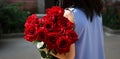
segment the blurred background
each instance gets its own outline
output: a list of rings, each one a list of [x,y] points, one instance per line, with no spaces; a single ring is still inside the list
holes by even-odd
[[[26,20],[26,18],[30,15],[34,13],[37,14],[38,17],[42,17],[45,13],[45,9],[50,8],[52,6],[56,5],[57,1],[58,0],[0,0],[0,59],[40,59],[40,56],[38,51],[37,50],[36,46],[31,43],[26,41],[23,37],[24,36],[23,31],[24,33],[24,24]],[[103,19],[104,35],[104,41],[105,53],[106,59],[120,59],[120,0],[104,0],[104,6],[102,14],[103,15]]]

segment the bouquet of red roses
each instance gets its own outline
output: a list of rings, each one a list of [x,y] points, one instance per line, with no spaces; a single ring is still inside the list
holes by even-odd
[[[59,54],[69,52],[70,46],[71,44],[76,42],[78,38],[77,35],[73,29],[73,23],[70,22],[67,18],[63,16],[64,12],[64,9],[61,8],[57,6],[55,6],[51,8],[46,10],[46,15],[44,17],[40,18],[37,17],[36,14],[32,14],[32,15],[28,17],[25,23],[25,28],[24,35],[25,33],[24,37],[27,41],[34,42],[41,42],[37,44],[37,46],[40,50],[41,49],[47,48],[48,51],[53,51],[57,53],[61,53]],[[48,54],[44,55],[46,54],[40,54],[45,56],[42,57],[46,58]],[[44,53],[46,52],[42,52],[40,53]]]

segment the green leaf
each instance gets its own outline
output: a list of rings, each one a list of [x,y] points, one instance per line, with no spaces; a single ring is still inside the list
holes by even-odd
[[[46,58],[47,56],[48,55],[44,52],[46,51],[40,51],[41,55],[41,57]]]

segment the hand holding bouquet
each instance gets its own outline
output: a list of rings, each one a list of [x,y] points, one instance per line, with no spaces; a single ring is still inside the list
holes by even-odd
[[[40,55],[44,55],[41,57],[48,58],[52,59],[52,57],[49,52],[51,51],[56,54],[57,53],[61,54],[69,52],[70,48],[70,46],[71,44],[76,42],[78,38],[77,35],[73,29],[73,23],[70,22],[67,18],[63,16],[64,12],[64,9],[61,8],[57,6],[55,6],[49,9],[47,9],[46,14],[47,15],[41,18],[39,18],[34,14],[33,14],[27,18],[25,25],[25,29],[24,34],[25,34],[24,38],[28,41],[33,42],[38,42],[37,47],[40,49],[44,49],[45,47],[48,51],[46,53],[43,51],[39,51],[43,54]]]

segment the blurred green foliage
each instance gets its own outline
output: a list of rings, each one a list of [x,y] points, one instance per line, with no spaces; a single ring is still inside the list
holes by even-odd
[[[0,2],[0,22],[3,34],[4,33],[10,33],[23,32],[24,29],[24,25],[26,18],[29,14],[29,12],[27,11],[22,10],[18,7],[22,4],[17,3],[19,4],[11,4],[4,2]]]
[[[107,8],[106,12],[103,12],[103,25],[104,25],[112,29],[120,29],[120,16],[118,11],[120,10],[120,8],[119,10],[116,6],[112,5],[114,6],[109,6],[105,7]]]

